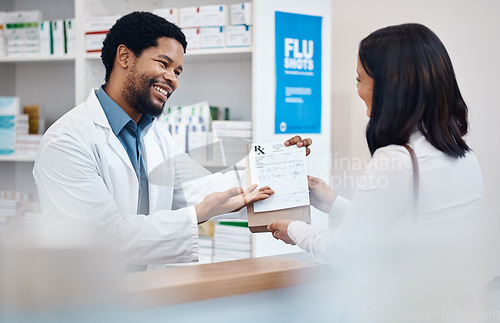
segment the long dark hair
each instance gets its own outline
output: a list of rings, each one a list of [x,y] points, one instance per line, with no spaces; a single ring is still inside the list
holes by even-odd
[[[448,155],[456,158],[463,157],[469,149],[463,138],[468,129],[467,114],[468,110],[460,92],[450,58],[443,44],[431,30],[420,24],[402,24],[377,30],[360,42],[359,49],[359,57],[362,65],[366,71],[374,80],[371,114],[366,133],[367,142],[372,155],[378,148],[393,144],[401,145],[408,143],[411,134],[418,129],[433,146]]]

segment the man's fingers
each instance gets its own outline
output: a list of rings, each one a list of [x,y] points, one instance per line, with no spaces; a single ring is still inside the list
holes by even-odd
[[[308,138],[304,138],[306,139],[302,140],[303,145],[306,147],[310,146],[311,144],[312,146],[312,139]]]
[[[262,187],[256,190],[257,184],[254,184],[245,190],[244,195],[253,196],[258,196],[258,195],[263,193],[264,194],[270,195],[274,193],[274,191],[268,186]]]
[[[308,156],[309,155],[311,151],[308,147],[311,145],[312,145],[312,140],[311,138],[307,138],[303,139],[299,136],[297,135],[285,141],[284,145],[287,146],[297,145],[297,147],[305,147],[306,149],[306,156]]]
[[[232,197],[240,195],[243,191],[241,187],[236,187],[231,189],[230,189],[227,191],[226,191],[228,199]]]
[[[264,187],[263,187],[258,190],[258,195],[257,193],[256,201],[266,199],[270,197],[270,195],[274,194],[274,191],[268,186]]]
[[[289,146],[294,145],[301,141],[303,139],[299,136],[297,135],[292,138],[288,139],[284,144],[286,145],[284,146]]]
[[[259,189],[260,193],[264,193],[265,194],[270,195],[274,194],[274,191],[268,186],[264,187],[263,187]]]
[[[258,185],[257,184],[253,184],[247,188],[244,192],[244,194],[247,194],[252,192],[256,189]]]
[[[260,192],[255,195],[252,195],[249,202],[255,202],[269,198],[270,194]]]
[[[244,205],[248,205],[250,203],[256,202],[265,199],[269,198],[270,195],[274,194],[274,191],[268,186],[257,189],[256,190],[257,184],[253,184],[242,193],[241,195],[243,199]]]

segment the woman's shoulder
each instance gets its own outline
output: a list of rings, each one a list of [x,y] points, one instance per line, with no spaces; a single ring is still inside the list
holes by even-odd
[[[376,150],[372,157],[371,164],[379,168],[384,165],[391,166],[391,169],[397,169],[399,170],[412,168],[412,160],[410,152],[405,146],[401,145],[392,144],[380,148]],[[411,136],[410,141],[407,145],[415,154],[418,160],[425,159],[433,148],[429,148],[430,144],[426,140],[424,136],[419,133],[416,133]]]
[[[464,157],[458,158],[450,156],[434,147],[421,133],[416,133],[411,136],[408,146],[415,152],[419,167],[448,168],[463,167],[467,165],[470,167],[478,167],[477,159],[473,151],[467,152]],[[371,163],[379,164],[384,162],[406,168],[411,168],[412,164],[410,152],[402,145],[398,145],[392,144],[378,149],[374,152]]]
[[[428,142],[424,135],[419,132],[416,132],[412,134],[407,145],[414,151],[418,159],[426,158],[427,156],[432,155],[440,152]],[[372,158],[381,159],[396,159],[404,161],[411,161],[410,151],[403,145],[392,144],[387,146],[379,148],[375,152]]]
[[[409,152],[404,146],[392,144],[381,148],[377,149],[373,155],[371,160],[371,164],[378,164],[376,165],[384,164],[393,165],[397,164],[398,165],[402,165],[406,164],[411,165],[411,157]]]

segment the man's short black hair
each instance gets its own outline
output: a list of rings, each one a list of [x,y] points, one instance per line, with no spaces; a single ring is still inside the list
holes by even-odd
[[[101,58],[106,70],[105,78],[105,82],[108,82],[113,66],[118,46],[122,44],[132,51],[136,56],[140,56],[145,49],[159,45],[157,40],[162,37],[172,38],[178,41],[183,47],[185,53],[187,45],[185,36],[179,27],[163,18],[149,12],[136,12],[125,15],[118,19],[107,35],[103,43]]]

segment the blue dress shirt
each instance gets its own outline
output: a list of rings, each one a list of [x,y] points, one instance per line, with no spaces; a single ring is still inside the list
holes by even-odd
[[[142,153],[141,140],[147,132],[154,119],[153,117],[147,114],[143,114],[138,124],[115,102],[108,96],[101,86],[97,91],[96,95],[103,109],[113,132],[117,137],[125,149],[129,157],[138,179],[139,187],[138,214],[149,214],[149,201],[148,182]]]

